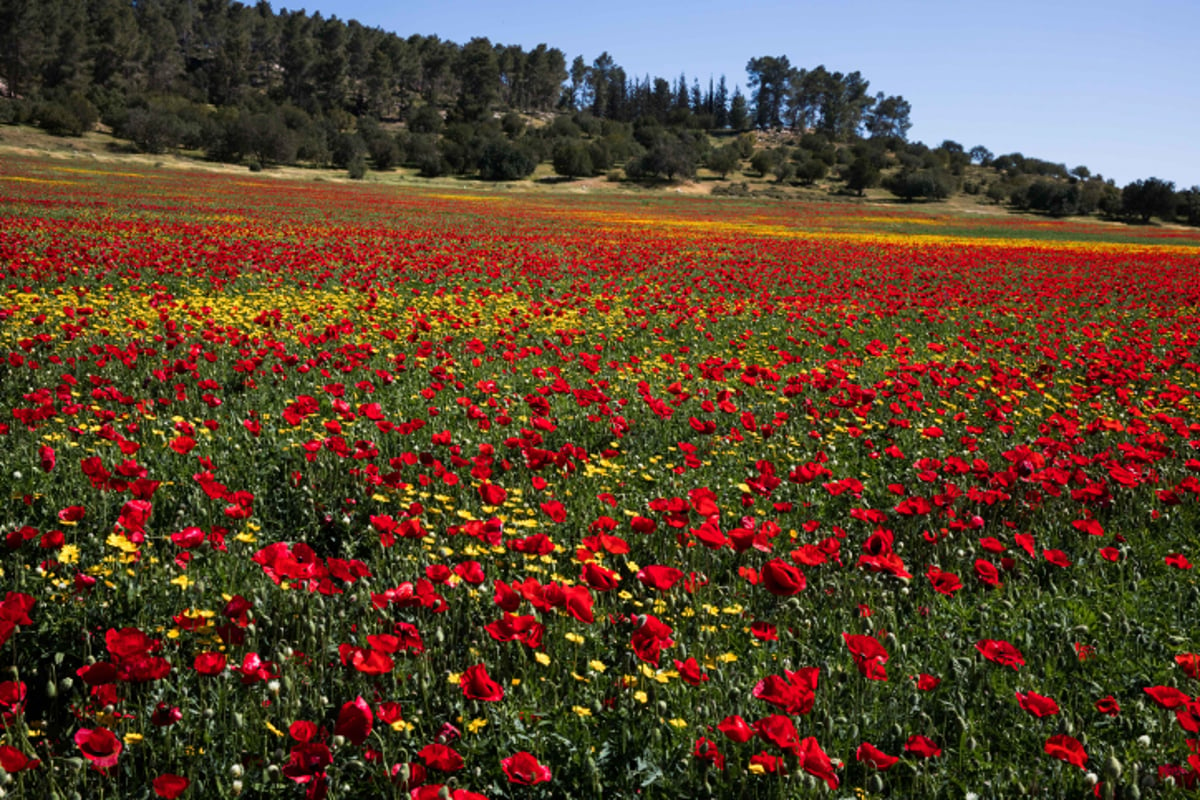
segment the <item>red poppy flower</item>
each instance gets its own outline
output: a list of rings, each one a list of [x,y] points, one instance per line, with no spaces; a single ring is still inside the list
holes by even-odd
[[[670,590],[683,576],[683,572],[677,568],[660,565],[650,565],[639,570],[636,574],[637,579],[649,587],[664,592]]]
[[[770,623],[760,621],[756,621],[750,625],[750,634],[761,641],[778,641],[778,636],[776,626]]]
[[[227,661],[226,657],[223,653],[215,652],[206,652],[197,655],[194,661],[194,669],[202,675],[213,676],[217,675],[225,668]]]
[[[371,733],[373,722],[373,715],[369,706],[360,695],[353,701],[345,703],[340,710],[334,730],[334,734],[343,736],[355,746],[361,745]]]
[[[168,727],[180,721],[183,715],[179,707],[169,706],[164,702],[160,702],[151,716],[151,723],[157,727]]]
[[[807,737],[800,743],[797,753],[802,768],[810,774],[824,781],[830,790],[838,788],[840,781],[829,758],[820,746],[815,737]]]
[[[726,737],[735,742],[739,743],[743,743],[752,738],[755,732],[740,715],[732,715],[727,717],[717,725],[717,729],[723,733]]]
[[[115,664],[108,662],[99,662],[79,668],[75,673],[89,686],[97,686],[114,683],[119,679],[119,671]]]
[[[940,678],[925,673],[921,673],[915,677],[917,688],[922,691],[930,691],[936,688],[941,682]]]
[[[445,772],[452,772],[460,770],[464,767],[464,761],[461,755],[453,749],[443,744],[431,743],[422,748],[417,754],[425,763],[427,767]]]
[[[956,574],[943,571],[934,565],[930,565],[926,574],[935,591],[950,597],[954,596],[956,592],[962,588],[962,582]]]
[[[750,767],[760,767],[763,772],[787,774],[786,764],[783,757],[771,755],[764,751],[750,757],[749,762]]]
[[[289,735],[298,742],[305,743],[313,740],[316,736],[318,732],[318,728],[315,723],[305,720],[295,720],[289,727]]]
[[[796,728],[790,717],[779,714],[775,714],[757,721],[751,725],[759,737],[783,750],[795,752],[799,746],[800,742]]]
[[[1120,707],[1118,702],[1111,694],[1096,701],[1095,706],[1096,710],[1101,713],[1113,717],[1118,716],[1120,712]]]
[[[251,685],[277,677],[275,670],[275,663],[271,661],[262,659],[257,653],[252,652],[245,655],[241,667],[234,669],[242,673],[241,682],[245,685]]]
[[[1048,738],[1044,747],[1045,753],[1082,769],[1085,768],[1088,757],[1081,743],[1073,737],[1063,734],[1058,734]]]
[[[692,753],[695,758],[713,765],[717,770],[724,770],[725,766],[725,759],[724,755],[720,753],[716,743],[706,737],[700,737],[695,741]]]
[[[992,640],[988,639],[977,642],[975,647],[985,658],[1002,665],[1011,667],[1016,671],[1026,663],[1020,651],[1009,642],[1002,640]]]
[[[90,761],[93,769],[103,772],[108,768],[116,765],[123,746],[122,742],[108,729],[102,727],[94,729],[81,729],[74,735],[74,741],[84,757]]]
[[[862,675],[873,680],[887,680],[885,665],[890,656],[880,643],[873,636],[865,635],[854,635],[843,633],[844,640],[851,653],[857,668]]]
[[[632,635],[631,640],[631,646],[638,658],[655,666],[659,664],[660,654],[662,650],[675,644],[671,637],[673,629],[652,615],[645,615],[642,622]]]
[[[387,654],[371,648],[362,648],[344,643],[338,647],[340,657],[343,665],[351,666],[358,671],[368,675],[381,675],[390,672],[394,666],[394,660]]]
[[[181,435],[171,440],[169,446],[173,451],[181,455],[185,455],[191,451],[196,445],[196,440],[189,436]]]
[[[820,668],[806,667],[794,672],[784,669],[784,676],[770,675],[758,682],[752,690],[752,696],[772,704],[789,714],[808,714],[812,709],[814,703]]]
[[[504,691],[502,687],[490,678],[484,664],[470,666],[460,677],[460,686],[466,698],[495,702],[504,698]]]
[[[1175,661],[1186,674],[1193,679],[1200,680],[1200,654],[1190,653],[1175,656]]]
[[[856,750],[856,759],[878,770],[886,770],[899,761],[898,757],[889,755],[880,750],[872,744],[864,741]]]
[[[173,800],[181,796],[191,783],[187,777],[166,773],[159,776],[152,781],[152,786],[155,794],[167,800]]]
[[[54,469],[56,462],[56,454],[54,448],[48,445],[42,445],[39,449],[39,462],[41,469],[45,472],[50,472]]]
[[[701,683],[709,680],[709,676],[702,670],[694,658],[690,657],[685,661],[674,659],[674,664],[682,679],[693,686],[697,686]]]
[[[477,586],[482,584],[486,579],[482,565],[477,561],[471,560],[455,565],[453,570],[464,582],[472,586]]]
[[[1021,708],[1036,717],[1055,715],[1059,713],[1059,705],[1052,698],[1033,692],[1016,692],[1015,696]]]
[[[1002,585],[999,579],[999,573],[995,565],[983,559],[976,559],[974,566],[974,570],[977,577],[980,581],[988,585],[997,587]]]
[[[0,745],[0,768],[11,775],[26,770],[36,769],[42,763],[37,759],[30,759],[21,751],[9,745]]]
[[[499,485],[488,482],[480,485],[479,490],[480,497],[485,505],[496,506],[502,505],[507,498],[507,493],[505,489]]]
[[[106,645],[114,661],[118,663],[136,658],[148,654],[157,643],[137,628],[124,628],[120,630],[110,629],[106,632]]]
[[[544,633],[544,626],[532,615],[519,615],[505,614],[502,618],[486,626],[485,629],[493,639],[503,642],[518,641],[523,643],[533,650],[541,646]]]
[[[1073,562],[1070,559],[1063,551],[1055,549],[1047,549],[1042,551],[1045,560],[1054,565],[1063,568],[1071,566]]]
[[[612,591],[618,587],[620,578],[619,574],[600,565],[593,561],[589,561],[581,568],[581,578],[592,590],[603,592]]]
[[[332,753],[325,744],[317,742],[303,742],[293,747],[289,754],[289,761],[281,770],[284,775],[298,784],[305,784],[314,780],[323,781],[325,774],[325,770],[332,762]]]
[[[533,785],[551,780],[551,771],[547,766],[540,764],[533,755],[525,751],[520,751],[507,758],[501,759],[501,766],[509,782],[520,785]]]
[[[1192,569],[1192,565],[1184,554],[1168,554],[1164,559],[1166,564],[1179,569],[1188,570]]]
[[[1189,696],[1176,688],[1165,686],[1154,686],[1145,688],[1145,692],[1161,707],[1168,710],[1187,705],[1190,700]]]
[[[642,516],[634,516],[630,522],[631,528],[636,532],[643,534],[649,534],[654,532],[657,528],[657,524],[653,519]]]
[[[803,591],[807,583],[804,574],[800,569],[787,563],[780,559],[773,559],[763,566],[760,574],[763,585],[772,594],[778,596],[791,596]]]
[[[905,751],[922,758],[932,758],[942,755],[942,750],[932,740],[922,735],[913,735],[908,740],[905,746]]]

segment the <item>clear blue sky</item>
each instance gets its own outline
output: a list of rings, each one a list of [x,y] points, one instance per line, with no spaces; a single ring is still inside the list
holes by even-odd
[[[273,0],[273,7],[315,11],[401,34],[435,35],[462,44],[476,36],[529,49],[543,42],[566,53],[568,63],[578,54],[590,63],[604,50],[630,75],[699,78],[705,88],[710,75],[746,87],[745,63],[754,56],[787,55],[794,66],[862,72],[872,91],[903,95],[913,106],[910,138],[934,145],[951,138],[968,148],[981,143],[997,154],[1013,152],[1091,169],[1122,184],[1150,176],[1175,181],[1178,189],[1200,184],[1200,0],[1020,0],[969,2],[958,0],[857,0],[799,1],[627,0],[566,4],[554,0],[444,0],[411,4],[376,0],[306,0],[289,4]]]

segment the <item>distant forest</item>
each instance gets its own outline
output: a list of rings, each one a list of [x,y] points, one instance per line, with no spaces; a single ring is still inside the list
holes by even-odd
[[[279,164],[308,164],[347,170],[351,177],[408,166],[425,176],[464,175],[499,181],[525,179],[544,163],[565,179],[597,175],[648,183],[691,179],[705,169],[722,194],[773,193],[736,178],[753,176],[756,185],[814,187],[856,196],[877,185],[906,200],[940,200],[960,191],[1021,209],[1059,216],[1097,213],[1116,218],[1200,223],[1200,186],[1177,191],[1173,183],[1152,176],[1121,187],[1088,169],[946,141],[935,147],[907,140],[912,106],[900,95],[871,94],[864,75],[793,66],[787,56],[752,57],[747,62],[746,91],[720,78],[630,76],[606,51],[590,62],[542,43],[530,50],[477,37],[462,45],[433,36],[397,34],[319,14],[218,0],[0,0],[0,124],[33,124],[59,136],[81,135],[101,124],[142,152],[184,151],[257,169]]]

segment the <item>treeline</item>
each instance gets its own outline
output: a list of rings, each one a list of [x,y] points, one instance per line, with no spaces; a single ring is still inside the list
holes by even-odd
[[[1057,215],[1100,213],[1138,219],[1154,217],[1200,223],[1200,187],[1176,193],[1171,183],[1152,178],[1121,188],[1087,171],[1013,154],[995,157],[981,145],[968,150],[949,140],[934,148],[907,140],[912,106],[900,95],[871,94],[862,74],[793,66],[785,55],[750,58],[745,93],[722,77],[706,80],[629,75],[606,51],[589,63],[543,43],[530,50],[477,38],[461,45],[432,36],[402,36],[335,17],[220,0],[0,0],[0,122],[35,124],[58,135],[79,135],[101,123],[145,153],[181,148],[256,169],[275,164],[305,163],[347,169],[352,177],[404,165],[428,176],[459,174],[500,181],[527,177],[543,162],[566,178],[603,174],[617,180],[691,179],[702,167],[725,179],[731,174],[773,179],[776,185],[812,186],[820,181],[852,194],[880,185],[902,198],[938,200],[963,190],[1023,209]],[[751,192],[744,181],[723,186],[725,193]]]

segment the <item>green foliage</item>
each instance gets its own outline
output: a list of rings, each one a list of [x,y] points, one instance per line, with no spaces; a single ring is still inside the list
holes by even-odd
[[[811,156],[804,149],[797,149],[797,155],[793,157],[796,164],[796,177],[802,184],[809,186],[826,177],[830,168],[825,162]]]
[[[552,158],[552,164],[556,174],[571,178],[583,176],[590,176],[593,172],[593,163],[587,146],[580,139],[569,139],[563,138],[554,143]]]
[[[132,141],[139,150],[145,153],[155,154],[164,152],[167,148],[175,146],[183,137],[183,124],[176,114],[161,109],[145,108],[135,108],[129,110],[122,124],[114,130],[116,134]]]
[[[729,112],[729,126],[733,131],[738,132],[746,130],[750,120],[748,105],[746,98],[736,86],[731,100]]]
[[[94,127],[99,118],[99,113],[95,106],[80,92],[74,92],[38,103],[33,114],[39,127],[54,135],[61,136],[80,136]]]
[[[1190,225],[1200,225],[1200,186],[1193,186],[1189,189],[1181,190],[1178,194],[1178,204],[1176,210],[1176,216]]]
[[[773,171],[776,165],[786,158],[786,153],[774,148],[769,149],[761,149],[755,152],[750,159],[750,165],[761,177],[765,177]]]
[[[507,111],[501,118],[500,122],[501,128],[506,136],[511,139],[515,139],[521,136],[526,130],[526,126],[525,119],[518,113],[514,111]]]
[[[438,134],[443,130],[444,122],[441,114],[434,105],[423,105],[413,111],[407,120],[407,128],[410,132],[420,134]]]
[[[876,185],[880,182],[881,173],[879,168],[869,154],[864,153],[858,156],[842,173],[848,189],[855,192],[861,197],[865,189]]]
[[[1122,212],[1129,217],[1137,217],[1147,223],[1152,217],[1157,216],[1168,221],[1173,218],[1175,207],[1175,198],[1174,183],[1153,177],[1143,180],[1138,180],[1126,185],[1122,190]]]
[[[908,131],[911,127],[911,104],[901,96],[886,96],[880,91],[875,96],[864,117],[864,126],[869,135],[873,138],[906,140]]]
[[[694,177],[698,158],[692,144],[676,136],[662,135],[656,139],[644,154],[627,162],[625,169],[627,175],[632,179],[638,180],[655,177],[663,177],[670,181]]]
[[[976,145],[969,150],[968,153],[971,163],[986,167],[990,165],[994,159],[994,155],[989,149],[982,145]]]
[[[361,134],[357,132],[341,132],[334,138],[332,149],[332,162],[335,167],[342,169],[349,169],[352,163],[358,159],[366,158],[367,146]]]
[[[20,98],[0,98],[0,124],[27,124],[34,118],[35,106],[28,101]]]
[[[805,133],[800,139],[799,147],[808,152],[813,158],[822,162],[827,166],[833,166],[837,161],[837,148],[829,138],[822,133]]]
[[[1010,201],[1018,208],[1043,212],[1051,216],[1062,217],[1080,213],[1080,187],[1078,183],[1069,183],[1043,178],[1039,178],[1013,193]]]
[[[741,161],[740,149],[735,142],[721,147],[713,149],[708,155],[706,162],[707,167],[724,179],[729,172],[736,170]]]
[[[491,137],[484,143],[477,162],[480,178],[491,181],[511,181],[528,177],[536,169],[538,161],[528,148],[501,137]]]
[[[365,151],[369,156],[375,169],[379,171],[386,171],[391,169],[402,160],[402,154],[397,137],[387,131],[374,118],[364,118],[359,121],[358,132],[365,146]]]
[[[904,169],[884,182],[883,187],[905,200],[909,201],[919,198],[938,200],[947,198],[954,189],[953,177],[937,169],[920,168],[922,169]]]

